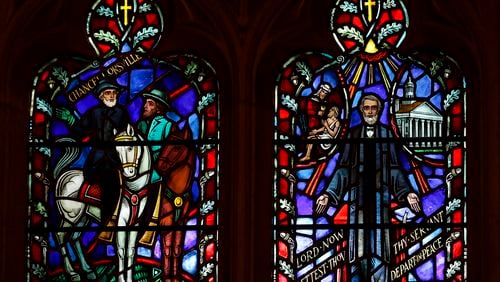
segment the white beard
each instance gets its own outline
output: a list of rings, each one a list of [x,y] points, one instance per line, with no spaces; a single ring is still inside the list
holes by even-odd
[[[102,100],[105,106],[110,107],[110,108],[115,106],[116,104],[116,99],[112,101],[111,101],[104,99]]]
[[[364,117],[365,122],[369,125],[374,125],[377,121],[377,119],[374,115],[374,117]]]

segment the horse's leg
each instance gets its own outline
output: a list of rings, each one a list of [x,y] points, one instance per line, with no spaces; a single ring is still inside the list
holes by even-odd
[[[125,263],[126,249],[127,236],[127,232],[123,231],[118,231],[116,238],[116,247],[118,255],[118,282],[124,282]],[[127,223],[130,213],[128,202],[122,198],[119,214],[118,221],[118,227],[123,227],[127,226],[128,222]]]
[[[125,231],[117,231],[116,238],[116,249],[118,256],[118,281],[120,282],[124,282],[125,260],[125,248],[126,236],[127,236]]]
[[[173,240],[173,231],[161,231],[161,242],[163,253],[162,258],[163,256],[163,275],[166,282],[171,282],[172,273],[171,272],[171,263],[173,252],[172,248]],[[162,198],[160,226],[172,226],[174,219],[174,211],[172,203],[168,199]]]
[[[66,272],[70,275],[71,281],[81,281],[80,275],[75,271],[69,258],[67,252],[65,237],[66,237],[66,232],[58,232],[57,231],[56,236],[63,261],[63,265]],[[68,227],[71,225],[64,223],[62,227]]]
[[[131,231],[129,232],[128,233],[127,254],[127,262],[126,266],[127,272],[127,280],[128,282],[132,282],[133,272],[133,267],[135,255],[136,243],[138,232],[136,231]]]
[[[183,244],[182,243],[184,235],[183,231],[179,230],[175,231],[172,231],[174,239],[173,256],[172,267],[172,271],[174,278],[173,282],[181,281],[177,279],[177,277],[179,272],[180,264],[180,258],[182,254],[182,248]]]
[[[172,270],[174,278],[173,282],[181,281],[176,278],[179,274],[181,266],[181,257],[183,249],[184,231],[180,230],[176,230],[178,231],[173,231],[174,235],[173,236],[174,244],[173,251],[173,255]],[[181,216],[181,219],[178,221],[181,225],[183,221],[188,211],[188,202],[185,202],[183,208]]]
[[[82,270],[86,273],[87,279],[93,280],[97,279],[96,273],[94,272],[88,264],[85,257],[84,252],[82,248],[81,244],[82,243],[78,240],[75,241],[75,246],[76,252],[80,260],[82,268]]]

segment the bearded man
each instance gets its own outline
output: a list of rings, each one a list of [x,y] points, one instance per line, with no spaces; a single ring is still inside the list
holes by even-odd
[[[400,167],[396,150],[391,130],[379,122],[380,115],[383,107],[379,98],[374,94],[367,94],[361,100],[359,109],[363,118],[363,123],[351,129],[346,140],[352,140],[352,143],[348,143],[343,146],[334,175],[324,194],[318,197],[316,210],[318,214],[324,213],[330,203],[337,206],[342,202],[347,202],[349,206],[348,211],[349,224],[353,226],[349,231],[349,261],[353,281],[388,281],[388,266],[390,262],[390,217],[391,195],[397,202],[406,202],[413,211],[417,213],[421,210],[418,196],[412,189]]]
[[[64,108],[60,109],[56,109],[56,117],[64,121],[69,125],[71,132],[76,140],[80,140],[91,145],[91,149],[85,161],[83,168],[83,173],[85,181],[90,185],[100,185],[102,195],[101,202],[101,222],[107,222],[117,204],[120,189],[119,172],[120,160],[113,144],[114,138],[114,130],[121,132],[125,129],[130,120],[127,109],[117,103],[120,88],[116,85],[102,79],[96,87],[94,93],[98,95],[100,103],[86,112],[81,119],[76,120],[69,110]]]

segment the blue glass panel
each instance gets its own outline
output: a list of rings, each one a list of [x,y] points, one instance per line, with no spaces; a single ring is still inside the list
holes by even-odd
[[[311,215],[313,212],[313,201],[309,197],[298,194],[297,194],[296,198],[297,204],[297,211],[298,215]]]
[[[428,180],[429,186],[430,184],[431,189],[434,189],[438,187],[443,184],[443,180],[438,178],[429,178]]]
[[[299,253],[306,249],[307,248],[312,245],[313,241],[311,238],[303,236],[298,235],[296,238],[297,244],[297,253]]]
[[[385,60],[381,63],[383,63],[383,67],[386,73],[391,81],[394,79],[395,75],[392,70],[392,69],[388,64],[386,60]]]
[[[313,80],[312,87],[313,85],[313,88],[317,90],[319,87],[321,83],[321,76],[316,76]]]
[[[350,123],[350,127],[354,127],[360,124],[361,124],[361,116],[359,112],[360,111],[353,111],[351,116]]]
[[[297,173],[297,178],[300,179],[310,179],[311,176],[314,171],[314,169],[312,168],[308,169],[298,170]]]
[[[171,92],[178,88],[182,85],[184,84],[184,79],[179,72],[173,72],[169,74],[169,75],[162,79],[163,86],[169,91]]]
[[[412,65],[411,68],[412,77],[416,79],[418,79],[422,74],[423,76],[424,70],[418,66],[414,65]]]
[[[168,119],[169,119],[175,122],[179,122],[181,118],[181,117],[176,114],[175,112],[169,111],[166,115]]]
[[[335,168],[339,155],[339,153],[337,153],[333,156],[334,157],[329,160],[324,172],[324,176],[328,178],[329,177],[333,174]]]
[[[135,99],[127,106],[130,115],[130,119],[131,123],[136,124],[140,119],[140,117],[142,113],[143,103],[142,99]]]
[[[198,140],[199,136],[200,129],[199,128],[199,122],[198,115],[196,114],[192,114],[188,119],[190,127],[192,130],[193,135],[192,138],[194,140]]]
[[[199,198],[199,194],[200,190],[198,184],[198,182],[197,181],[193,181],[192,187],[191,191],[192,193],[191,197],[192,196],[193,201],[197,202]]]
[[[441,207],[443,206],[445,198],[445,190],[444,188],[440,188],[425,195],[421,199],[423,207],[423,211],[427,217],[433,214],[437,210]]]
[[[441,112],[442,110],[442,96],[440,92],[436,93],[430,100],[430,101],[436,108],[437,109]]]
[[[363,95],[368,95],[366,94],[372,93],[377,94],[375,95],[379,97],[383,100],[386,100],[387,98],[387,93],[383,84],[374,84],[366,88]]]
[[[152,253],[152,251],[150,249],[140,246],[137,249],[138,256],[139,255],[145,257],[151,257]]]
[[[195,107],[195,104],[197,97],[196,93],[194,89],[191,88],[178,98],[173,101],[172,102],[172,106],[177,110],[180,115],[185,117],[186,116],[193,112]]]
[[[151,84],[153,83],[154,78],[153,74],[154,74],[152,69],[140,69],[138,70],[133,70],[130,75],[130,94],[132,98],[134,97],[140,92]]]
[[[431,94],[431,79],[427,76],[423,76],[423,77],[416,81],[416,87],[415,92],[417,97],[429,97]]]
[[[335,72],[331,71],[326,71],[328,72],[325,72],[323,77],[323,81],[329,84],[332,88],[332,89],[337,87],[338,83],[338,80],[337,75]]]
[[[84,74],[81,74],[79,78],[83,81],[87,81],[90,78],[97,74],[102,70],[99,69],[94,69],[89,71],[82,73]]]
[[[304,182],[298,182],[297,185],[297,189],[301,191],[303,191],[306,187],[306,183]]]
[[[116,61],[118,59],[115,57],[113,57],[108,60],[104,62],[106,63],[102,64],[106,67],[110,65]]]
[[[80,116],[84,114],[88,110],[100,104],[99,100],[94,95],[90,94],[88,95],[87,95],[76,103],[75,106],[77,111]]]
[[[194,247],[197,243],[197,231],[193,230],[189,230],[187,231],[186,232],[184,242],[184,251],[189,250]]]
[[[434,265],[432,260],[428,260],[416,269],[417,274],[421,280],[419,281],[432,281],[434,277]]]
[[[301,96],[302,96],[306,97],[311,95],[312,93],[312,89],[310,88],[306,88],[302,91]]]
[[[122,53],[126,53],[131,51],[131,49],[130,45],[126,42],[125,42],[122,47],[121,52]]]
[[[197,271],[197,253],[196,251],[192,251],[188,253],[183,257],[182,264],[183,269],[192,275],[195,275]]]

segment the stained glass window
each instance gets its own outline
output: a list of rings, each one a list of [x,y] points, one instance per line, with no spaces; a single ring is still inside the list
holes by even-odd
[[[68,57],[54,59],[40,69],[34,81],[31,100],[30,133],[28,248],[27,257],[28,281],[186,281],[217,281],[218,269],[219,128],[218,85],[214,69],[204,60],[189,54],[172,55],[161,57],[150,55],[162,36],[164,20],[161,10],[153,0],[101,0],[91,7],[86,26],[88,39],[97,54],[92,58]]]
[[[399,53],[398,47],[404,39],[409,25],[408,13],[402,1],[395,0],[373,1],[338,1],[331,12],[331,31],[340,51],[303,53],[290,58],[284,65],[275,86],[275,154],[274,281],[465,281],[467,277],[466,182],[466,138],[465,123],[467,83],[457,63],[447,55],[437,52]]]

